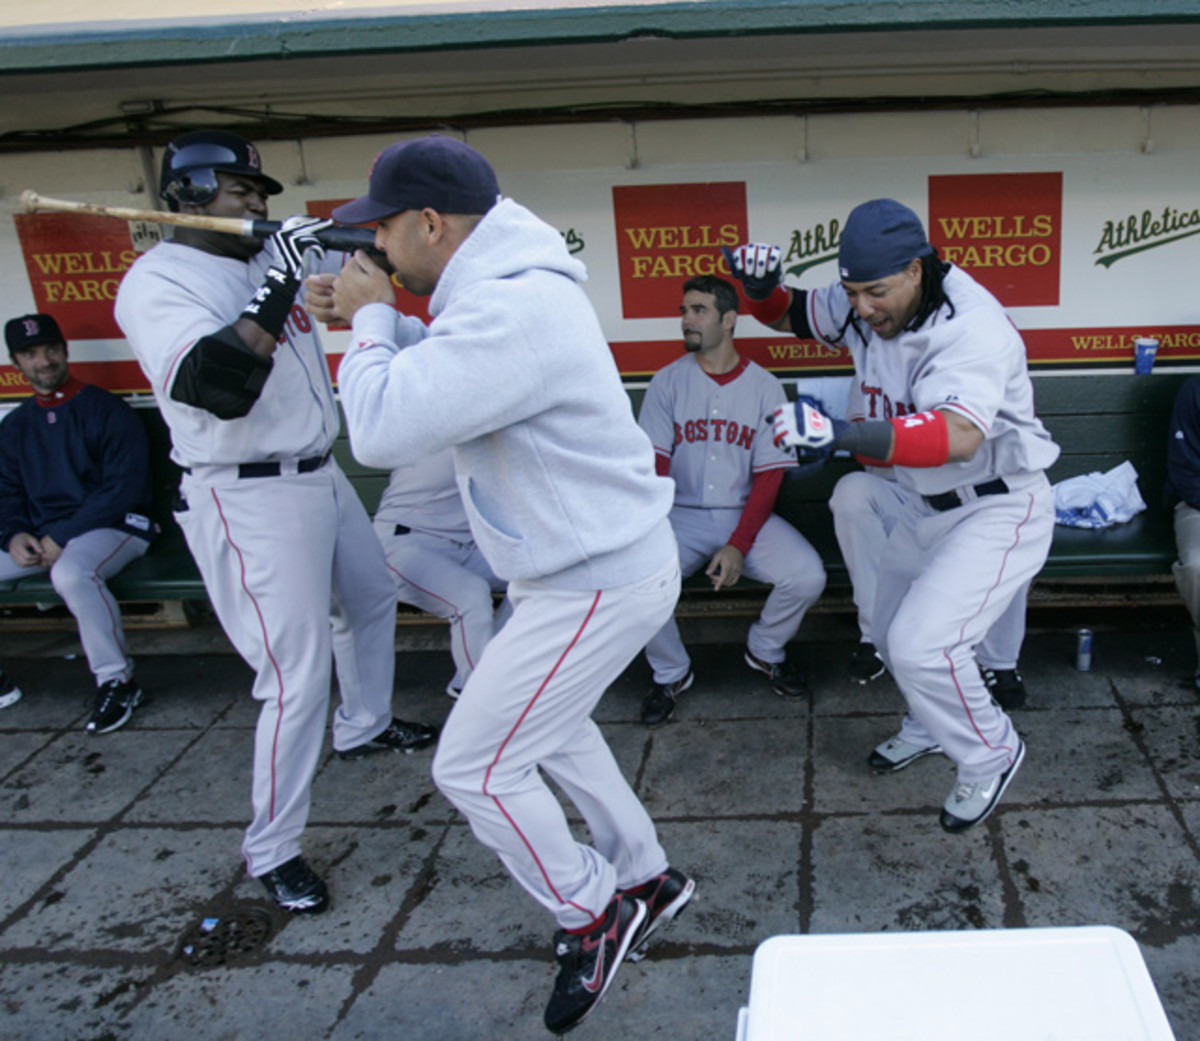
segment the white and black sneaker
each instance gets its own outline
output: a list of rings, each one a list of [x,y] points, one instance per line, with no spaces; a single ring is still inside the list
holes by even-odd
[[[1015,669],[1010,670],[994,669],[980,666],[980,672],[990,695],[999,706],[1006,711],[1023,707],[1027,699],[1027,693],[1020,673]]]
[[[937,744],[922,746],[907,742],[897,736],[876,747],[868,756],[868,764],[875,772],[888,773],[896,772],[925,756],[940,753],[943,749]]]
[[[123,682],[115,679],[109,681],[98,688],[94,710],[85,728],[88,734],[101,734],[110,732],[122,726],[130,719],[134,709],[142,702],[144,696],[142,690],[131,680]]]
[[[299,855],[258,877],[272,899],[280,909],[296,914],[313,915],[323,913],[329,907],[329,894],[325,883],[309,866],[303,858]]]
[[[1012,762],[1005,771],[985,782],[958,784],[947,798],[940,816],[941,826],[948,832],[955,833],[964,831],[983,821],[994,809],[1015,774],[1023,762],[1025,751],[1024,742],[1020,742]]]
[[[407,753],[426,747],[434,742],[438,734],[437,727],[417,722],[408,722],[394,717],[387,727],[379,734],[370,740],[352,748],[337,751],[337,755],[344,760],[356,760],[372,754],[389,751]]]
[[[0,709],[10,707],[20,701],[22,694],[21,690],[15,686],[7,674],[0,670]]]
[[[886,671],[886,667],[876,648],[872,642],[862,641],[857,646],[852,656],[848,672],[850,679],[854,682],[864,686],[880,676]]]
[[[641,713],[641,721],[645,726],[655,727],[667,723],[674,713],[678,696],[692,687],[694,680],[694,674],[690,669],[685,677],[672,683],[664,684],[655,683],[644,698]]]

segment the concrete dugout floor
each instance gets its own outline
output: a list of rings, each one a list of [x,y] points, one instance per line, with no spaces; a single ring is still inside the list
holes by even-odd
[[[348,762],[326,755],[318,768],[305,854],[330,883],[335,906],[321,918],[283,918],[242,870],[238,846],[248,813],[250,754],[255,713],[249,672],[216,631],[202,629],[131,633],[148,702],[125,729],[93,739],[81,731],[92,701],[86,665],[71,637],[0,632],[0,660],[27,695],[0,716],[0,1009],[0,1038],[45,1041],[320,1039],[537,1039],[554,974],[550,918],[514,885],[429,781],[430,752]],[[724,640],[694,645],[697,682],[668,726],[649,732],[637,720],[649,673],[639,658],[602,701],[596,718],[654,818],[673,862],[697,878],[697,899],[639,965],[624,965],[604,1003],[573,1037],[733,1039],[757,944],[774,934],[1111,924],[1136,938],[1178,1038],[1200,1038],[1200,702],[1191,684],[1192,646],[1181,610],[1148,627],[1125,615],[1097,631],[1093,671],[1074,670],[1074,619],[1063,617],[1030,631],[1022,664],[1032,704],[1014,715],[1029,754],[1000,808],[983,826],[958,837],[941,832],[936,815],[955,778],[948,760],[931,757],[894,776],[874,776],[865,754],[898,726],[902,700],[887,678],[862,689],[843,678],[855,637],[848,618],[813,618],[796,649],[809,662],[813,700],[792,703],[774,695],[740,661],[745,622],[725,622]],[[401,650],[395,711],[403,717],[441,721],[452,705],[442,691],[452,669],[443,649]],[[183,953],[184,935],[205,919],[218,919],[214,937]],[[996,979],[997,1001],[1021,999]]]

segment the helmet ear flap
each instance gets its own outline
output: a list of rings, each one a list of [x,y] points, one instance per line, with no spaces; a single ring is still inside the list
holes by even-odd
[[[209,168],[195,168],[184,171],[166,173],[160,194],[168,203],[172,212],[177,212],[181,205],[205,206],[215,198],[219,188],[216,172]]]

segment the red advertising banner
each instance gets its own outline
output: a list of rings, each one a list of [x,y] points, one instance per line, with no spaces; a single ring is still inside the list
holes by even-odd
[[[729,270],[720,251],[721,246],[733,247],[746,240],[747,226],[745,184],[741,181],[612,187],[623,315],[624,319],[668,317],[678,314],[683,281],[693,276],[714,274],[729,278]]]
[[[1062,172],[929,176],[929,237],[944,258],[963,268],[1007,306],[1055,306],[1059,305],[1062,217]]]
[[[127,222],[99,216],[69,213],[15,214],[14,219],[37,311],[52,314],[68,340],[120,339],[122,335],[113,316],[113,306],[121,277],[137,257]]]

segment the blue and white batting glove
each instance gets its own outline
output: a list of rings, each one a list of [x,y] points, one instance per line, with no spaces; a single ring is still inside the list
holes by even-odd
[[[742,283],[745,294],[750,300],[766,300],[782,284],[781,251],[779,246],[760,243],[749,243],[734,248],[721,247],[733,277]]]
[[[286,274],[297,281],[303,279],[306,254],[313,252],[319,258],[324,256],[325,251],[316,233],[332,225],[332,220],[296,214],[286,219],[278,230],[269,238],[282,262]]]
[[[839,431],[838,426],[845,423],[827,416],[815,403],[815,399],[802,395],[797,401],[779,408],[772,415],[773,439],[776,447],[795,447],[808,456],[817,455],[821,456],[831,454],[833,450],[833,443]]]

